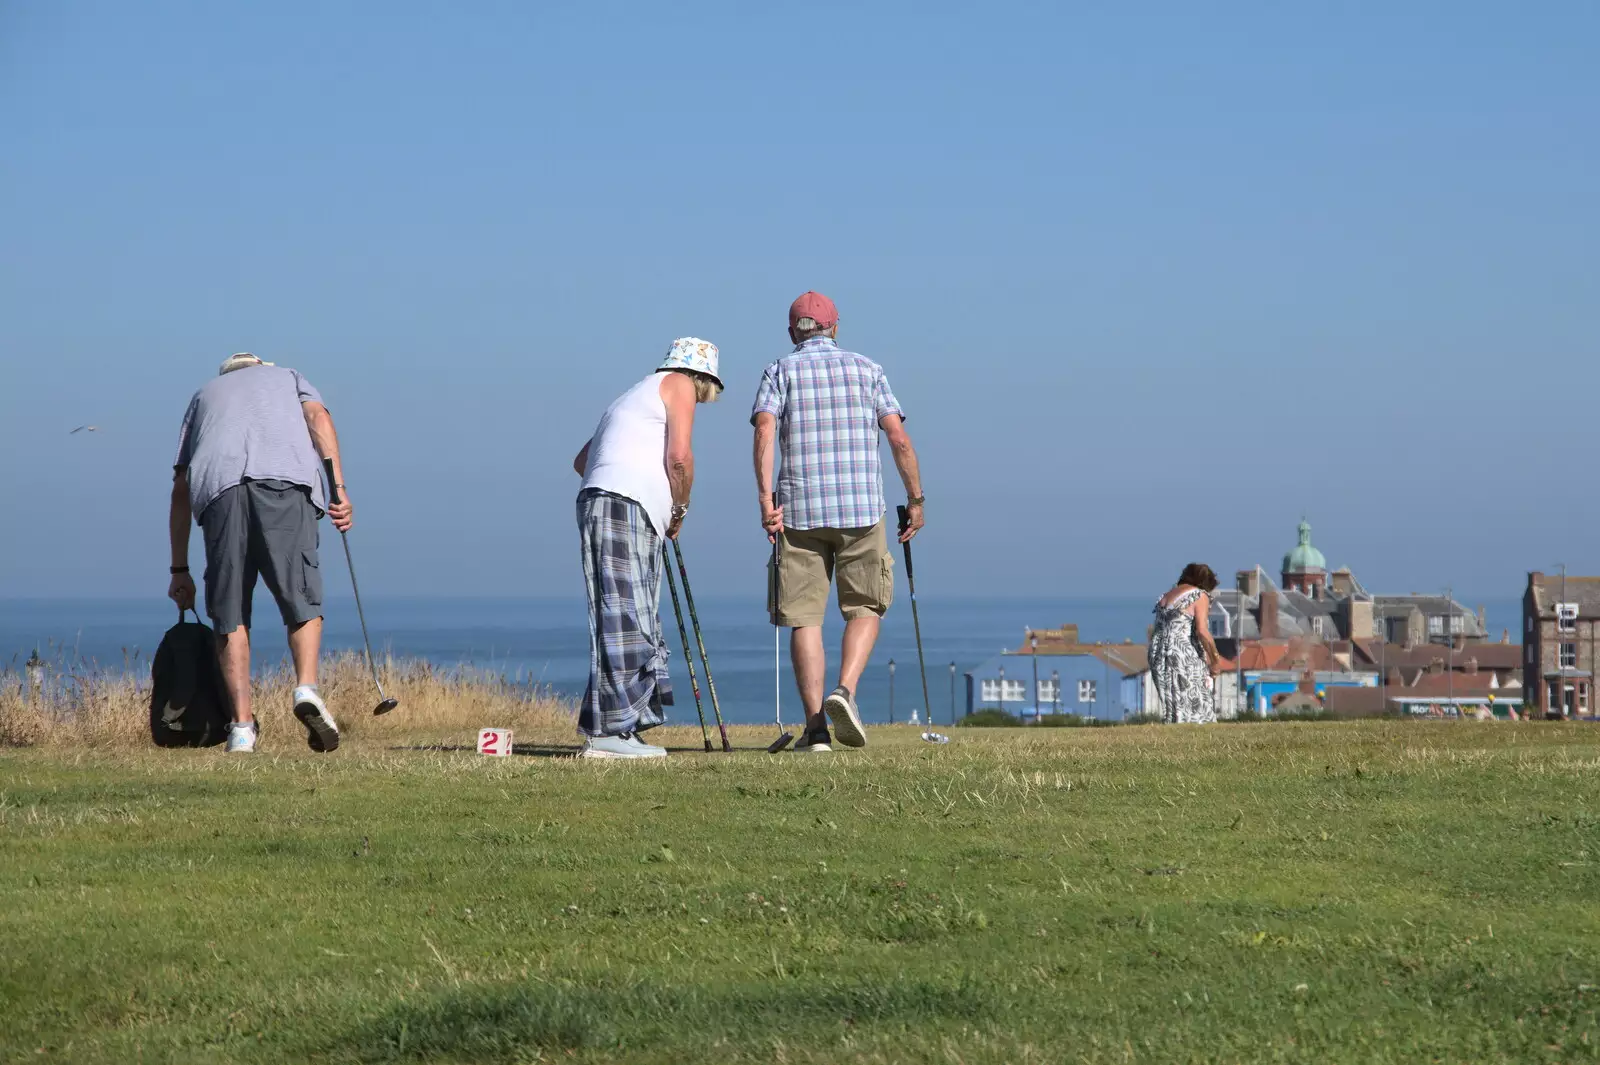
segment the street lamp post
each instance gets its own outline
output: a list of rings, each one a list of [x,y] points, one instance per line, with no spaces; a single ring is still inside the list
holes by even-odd
[[[997,709],[1004,711],[1005,673],[1005,669],[1003,665],[999,667],[999,677],[997,689]]]
[[[1446,661],[1448,680],[1449,699],[1452,710],[1459,717],[1459,709],[1455,703],[1453,690],[1454,686],[1455,659],[1454,633],[1456,621],[1452,587],[1446,587],[1447,609],[1448,613],[1446,623],[1447,651]]]
[[[894,683],[896,666],[894,660],[890,659],[888,663],[889,683],[889,701],[888,705],[889,719],[890,725],[894,724]]]
[[[956,722],[956,663],[952,660],[949,665],[950,683],[950,722],[953,727]]]
[[[1035,714],[1036,721],[1040,713],[1039,698],[1038,651],[1038,639],[1036,634],[1030,634],[1030,642],[1033,676],[1033,690]]]
[[[1060,714],[1060,700],[1061,696],[1059,674],[1058,670],[1052,670],[1051,674],[1053,691],[1053,707],[1056,714]]]

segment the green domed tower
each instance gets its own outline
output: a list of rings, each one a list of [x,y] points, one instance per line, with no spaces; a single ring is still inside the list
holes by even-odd
[[[1315,598],[1320,598],[1325,594],[1327,578],[1326,561],[1324,555],[1311,544],[1311,526],[1303,518],[1298,527],[1298,545],[1284,556],[1281,574],[1284,590],[1297,590]]]

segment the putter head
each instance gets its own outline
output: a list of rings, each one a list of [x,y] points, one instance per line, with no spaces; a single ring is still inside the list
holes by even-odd
[[[767,753],[778,753],[782,751],[792,743],[794,738],[792,732],[784,731],[767,749]]]
[[[399,704],[399,699],[392,697],[386,697],[373,709],[373,714],[376,716],[385,714],[395,709]]]

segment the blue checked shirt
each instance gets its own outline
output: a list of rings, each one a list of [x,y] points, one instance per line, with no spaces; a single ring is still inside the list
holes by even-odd
[[[752,413],[752,423],[761,412],[776,418],[780,465],[776,488],[777,504],[784,508],[785,526],[799,530],[868,528],[879,523],[885,512],[879,444],[879,420],[890,414],[904,416],[881,367],[859,354],[841,350],[832,339],[817,336],[799,345],[793,353],[772,363],[763,374]]]

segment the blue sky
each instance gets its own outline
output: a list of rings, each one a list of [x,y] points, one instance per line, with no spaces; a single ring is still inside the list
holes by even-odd
[[[0,3],[0,500],[0,595],[162,595],[168,469],[186,399],[232,350],[299,367],[323,390],[343,435],[363,583],[376,593],[577,595],[570,460],[611,398],[648,371],[675,335],[697,334],[721,345],[729,393],[700,419],[696,503],[684,537],[703,594],[761,593],[763,552],[749,470],[748,408],[762,365],[783,352],[786,304],[808,287],[837,299],[845,344],[885,364],[923,457],[930,525],[917,555],[923,594],[1156,595],[1191,557],[1225,570],[1279,559],[1304,512],[1322,549],[1376,588],[1517,595],[1529,567],[1600,572],[1591,423],[1596,393],[1598,6],[1589,3],[777,5],[57,2]]]

